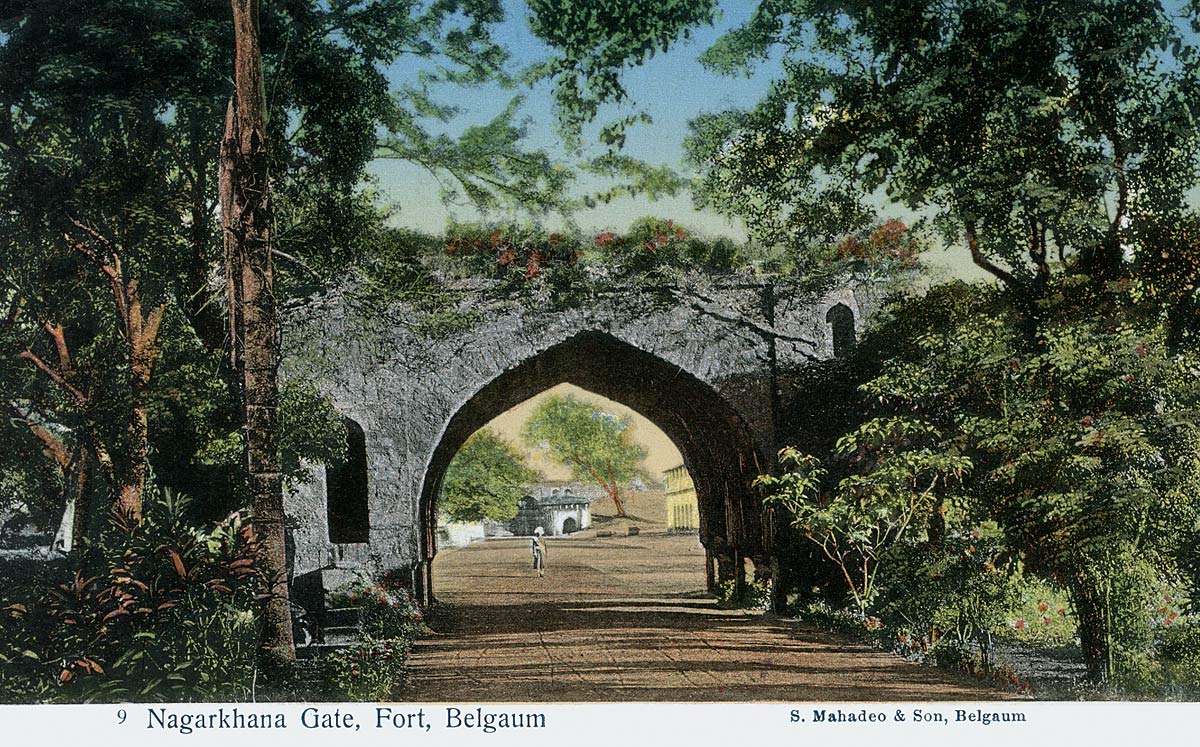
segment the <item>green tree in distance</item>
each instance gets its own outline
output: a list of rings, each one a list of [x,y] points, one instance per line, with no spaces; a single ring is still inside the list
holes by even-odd
[[[626,516],[620,495],[620,486],[642,474],[639,466],[648,453],[631,439],[629,431],[631,424],[630,418],[604,412],[572,395],[549,396],[539,404],[522,428],[522,439],[531,447],[547,450],[552,459],[570,469],[574,479],[593,482],[600,486],[614,502],[618,516]]]
[[[485,520],[506,521],[516,516],[520,499],[525,495],[530,485],[539,479],[539,473],[525,464],[524,457],[513,444],[491,430],[484,428],[472,435],[455,456],[448,467],[443,481],[438,505],[452,520],[470,522]]]

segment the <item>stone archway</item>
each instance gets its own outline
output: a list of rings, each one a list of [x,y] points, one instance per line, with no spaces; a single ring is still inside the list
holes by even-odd
[[[700,536],[719,567],[720,580],[738,579],[741,566],[732,556],[751,556],[757,569],[770,566],[772,530],[766,529],[749,481],[770,468],[782,434],[800,434],[808,421],[793,414],[824,412],[829,393],[803,385],[805,372],[836,356],[829,309],[844,304],[857,323],[865,318],[872,298],[854,288],[809,289],[769,280],[729,276],[702,288],[598,289],[581,302],[559,303],[551,296],[497,303],[491,286],[463,286],[461,308],[489,308],[467,328],[447,336],[421,332],[418,311],[399,305],[382,309],[359,302],[350,287],[285,308],[283,377],[309,380],[343,416],[353,421],[356,472],[353,532],[337,526],[345,482],[319,464],[286,495],[291,575],[296,595],[321,609],[323,594],[363,572],[409,579],[416,594],[427,600],[431,559],[437,551],[429,514],[445,467],[467,436],[497,414],[555,384],[567,382],[622,403],[649,418],[680,447],[687,469],[696,475],[700,503]]]
[[[742,558],[765,556],[761,512],[751,482],[769,464],[758,451],[749,427],[716,389],[669,362],[602,332],[588,330],[533,355],[491,380],[466,401],[448,422],[427,466],[420,499],[422,572],[417,576],[417,595],[425,602],[432,598],[431,562],[436,554],[436,500],[447,465],[469,436],[490,420],[518,404],[558,384],[570,383],[632,408],[659,427],[678,447],[695,482],[699,507],[699,534],[709,559],[708,578],[737,579]]]

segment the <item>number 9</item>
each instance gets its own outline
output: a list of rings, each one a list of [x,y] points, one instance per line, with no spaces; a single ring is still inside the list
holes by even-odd
[[[123,709],[119,709],[117,712],[117,716],[119,720],[119,724],[125,723],[127,716],[127,712]]]

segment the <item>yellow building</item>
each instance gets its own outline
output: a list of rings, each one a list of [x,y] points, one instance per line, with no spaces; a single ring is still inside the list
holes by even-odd
[[[699,524],[697,495],[693,480],[683,464],[665,470],[666,484],[667,531],[681,533],[698,531]]]

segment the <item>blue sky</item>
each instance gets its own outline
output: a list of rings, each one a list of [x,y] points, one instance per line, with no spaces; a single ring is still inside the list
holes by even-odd
[[[689,120],[701,112],[751,106],[765,93],[773,70],[767,65],[751,79],[726,78],[706,71],[695,59],[722,33],[745,19],[754,5],[748,2],[729,3],[714,27],[700,29],[689,39],[654,57],[646,65],[630,70],[624,79],[632,104],[604,110],[601,121],[642,109],[651,115],[654,123],[631,129],[624,152],[652,163],[682,168],[682,144]],[[379,160],[370,169],[378,179],[385,201],[396,209],[396,224],[431,232],[442,231],[451,215],[460,219],[475,219],[479,215],[469,208],[443,206],[439,196],[439,184],[434,177],[418,167],[401,162]],[[527,120],[530,145],[566,158],[566,152],[558,145],[549,84],[543,83],[533,88],[514,91],[491,85],[473,89],[447,89],[443,98],[462,110],[449,131],[490,120],[518,93],[527,97],[521,113]],[[715,215],[694,212],[688,194],[652,203],[642,199],[624,199],[578,214],[575,219],[586,230],[622,230],[635,218],[649,214],[672,218],[706,233],[742,236],[742,227]],[[545,49],[527,28],[523,1],[506,0],[508,20],[498,31],[498,38],[511,50],[515,66],[523,66],[543,58]],[[415,74],[410,62],[402,62],[389,70],[394,83],[401,84]],[[580,180],[580,187],[597,187],[599,183]]]

